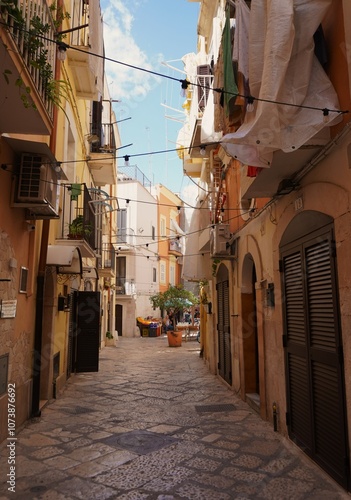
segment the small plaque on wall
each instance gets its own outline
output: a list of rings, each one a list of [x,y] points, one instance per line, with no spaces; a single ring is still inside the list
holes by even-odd
[[[12,318],[16,317],[17,300],[2,300],[1,303],[1,318]]]

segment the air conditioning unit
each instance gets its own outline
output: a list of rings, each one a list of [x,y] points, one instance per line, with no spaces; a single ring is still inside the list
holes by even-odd
[[[16,177],[12,199],[12,206],[27,208],[31,217],[37,219],[54,218],[58,218],[59,186],[59,181],[57,173],[47,158],[42,156],[29,153],[22,153],[18,175]]]
[[[218,224],[211,229],[210,238],[210,255],[212,258],[225,259],[233,259],[237,258],[237,242],[238,238],[236,238],[230,233],[229,224]]]

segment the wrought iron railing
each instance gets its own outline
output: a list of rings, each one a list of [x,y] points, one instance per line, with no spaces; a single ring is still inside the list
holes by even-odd
[[[91,143],[91,152],[96,153],[103,153],[114,154],[116,149],[116,145],[113,124],[107,123],[92,123],[91,126],[90,145]]]
[[[7,30],[13,41],[33,82],[34,86],[38,92],[51,118],[53,114],[53,103],[49,95],[49,85],[53,78],[55,73],[56,43],[53,41],[55,37],[55,30],[52,15],[47,3],[45,0],[19,0],[15,3],[9,1],[1,2],[0,7],[1,21],[7,25]],[[19,79],[17,83],[20,87],[21,83]]]
[[[71,14],[70,18],[71,22],[71,25],[73,29],[70,35],[70,46],[78,46],[89,47],[89,2],[86,0],[73,0]]]
[[[99,259],[99,266],[100,268],[109,269],[113,272],[115,271],[116,265],[116,252],[113,246],[114,245],[106,244],[108,245],[104,245],[101,254],[101,259]]]
[[[61,228],[59,237],[65,239],[70,239],[85,240],[94,251],[102,247],[99,243],[99,234],[97,224],[97,217],[94,212],[92,198],[85,184],[73,184],[71,185],[64,185],[63,200],[63,208],[61,218]]]

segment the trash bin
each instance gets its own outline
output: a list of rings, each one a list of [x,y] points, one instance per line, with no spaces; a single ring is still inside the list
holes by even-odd
[[[157,323],[150,323],[149,328],[149,336],[152,337],[157,337],[157,333],[158,325]]]

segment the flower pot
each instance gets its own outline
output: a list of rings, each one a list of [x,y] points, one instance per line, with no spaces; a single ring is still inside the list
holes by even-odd
[[[168,332],[167,330],[167,335],[168,339],[169,347],[180,347],[182,344],[182,332],[180,331],[169,330]]]

